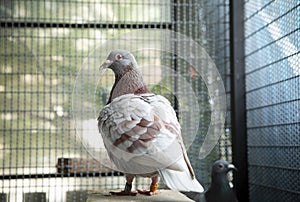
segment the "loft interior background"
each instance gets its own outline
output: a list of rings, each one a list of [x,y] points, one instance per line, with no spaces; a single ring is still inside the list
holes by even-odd
[[[176,102],[176,80],[174,75],[179,74],[193,83],[193,88],[197,93],[198,102],[202,103],[199,113],[200,120],[198,136],[190,148],[189,155],[199,180],[207,189],[209,183],[210,167],[213,160],[221,158],[232,161],[247,151],[247,157],[244,161],[247,169],[236,176],[235,180],[241,181],[247,173],[248,181],[245,185],[250,197],[244,196],[243,201],[298,201],[300,197],[299,174],[300,123],[299,34],[299,1],[248,0],[243,3],[244,17],[233,15],[236,11],[233,1],[210,0],[142,1],[133,0],[113,1],[90,1],[86,0],[58,1],[39,1],[3,0],[0,4],[0,145],[1,183],[0,197],[2,201],[83,201],[86,197],[86,190],[106,190],[123,188],[125,180],[121,174],[108,170],[94,162],[85,162],[91,158],[76,136],[76,127],[73,115],[73,91],[77,76],[85,59],[97,46],[121,34],[140,29],[169,29],[188,36],[203,46],[216,64],[222,77],[227,95],[227,119],[219,143],[208,157],[200,161],[198,157],[198,150],[208,126],[210,113],[207,90],[201,78],[188,65],[177,58],[152,52],[137,57],[139,63],[143,64],[152,63],[171,67],[169,72],[159,68],[142,67],[144,76],[149,83],[158,84],[162,78],[169,78],[164,81],[171,83],[171,91],[166,91],[154,85],[153,90],[168,97],[179,114],[184,112],[184,107]],[[237,131],[232,131],[232,125],[240,125],[237,113],[231,113],[240,107],[239,96],[246,98],[244,111],[246,115],[245,136]],[[78,166],[87,165],[95,169],[78,168],[74,169],[60,169],[64,162],[71,163],[75,160],[79,161]],[[243,54],[245,75],[236,75],[240,67],[236,63],[236,52]],[[107,100],[111,81],[107,81],[101,90],[96,92],[103,101]],[[245,78],[245,89],[237,87],[240,94],[232,93],[235,83],[234,78]],[[234,27],[234,18],[244,24],[245,31],[242,36],[236,36],[237,31],[244,28]],[[248,146],[237,152],[239,142],[231,143],[232,134],[238,140],[246,141]],[[135,185],[140,188],[148,185],[148,179],[138,178]],[[245,43],[245,47],[233,46],[233,42],[241,40]]]

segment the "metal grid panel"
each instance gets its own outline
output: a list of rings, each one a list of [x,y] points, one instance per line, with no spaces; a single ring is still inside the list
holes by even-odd
[[[250,201],[300,201],[299,170],[300,166],[299,161],[300,135],[299,131],[300,119],[300,101],[299,40],[300,34],[299,2],[295,1],[247,1],[245,5],[246,14],[245,16],[246,70],[247,123],[248,145]]]
[[[201,1],[196,4],[199,8],[198,12],[199,18],[199,30],[200,28],[199,34],[194,37],[195,40],[204,46],[215,63],[223,80],[226,92],[227,103],[227,110],[225,127],[225,131],[221,136],[218,144],[207,158],[199,161],[195,155],[196,151],[195,148],[198,148],[202,140],[196,139],[192,145],[189,152],[188,152],[194,168],[197,172],[197,176],[201,181],[202,185],[206,188],[208,188],[210,181],[210,172],[212,163],[217,159],[221,158],[232,162],[231,128],[230,111],[230,69],[229,50],[230,46],[229,41],[229,1],[214,0],[214,1],[209,0],[207,1]],[[207,131],[207,120],[204,120],[200,126],[202,131]],[[206,96],[202,97],[202,102],[205,103]]]
[[[123,33],[128,33],[135,29],[171,29],[191,37],[196,41],[204,46],[218,67],[227,90],[229,107],[230,92],[229,79],[229,12],[228,1],[217,0],[213,1],[145,1],[141,2],[136,0],[116,1],[29,1],[17,0],[13,1],[2,1],[0,5],[0,18],[1,24],[0,37],[0,102],[4,104],[0,105],[0,151],[1,176],[1,192],[12,201],[20,201],[26,198],[44,198],[46,192],[46,201],[78,201],[85,197],[85,190],[106,190],[124,187],[124,178],[118,173],[107,171],[98,172],[94,171],[89,172],[80,170],[72,171],[68,170],[64,173],[58,173],[59,163],[80,158],[87,159],[91,158],[80,142],[76,135],[76,124],[73,118],[74,109],[73,104],[73,95],[76,79],[87,56],[100,44]],[[230,120],[227,120],[225,133],[221,137],[219,144],[207,158],[201,161],[198,158],[199,147],[204,139],[199,138],[190,146],[189,155],[199,179],[204,186],[208,185],[211,162],[221,157],[231,161],[231,135]],[[188,65],[178,60],[178,71],[187,78],[196,78],[193,84],[198,94],[198,99],[204,106],[208,107],[208,96],[204,82],[196,75],[188,69]],[[149,67],[143,70],[144,78],[151,83],[157,82],[157,74],[169,77],[174,89],[176,85],[174,71],[150,71]],[[154,51],[144,55],[138,55],[139,62],[151,62],[160,57],[164,60],[165,64],[175,68],[171,55],[157,55]],[[200,135],[206,133],[209,123],[209,119],[202,119],[199,127]],[[137,179],[136,186],[147,188],[149,181],[142,179]],[[107,89],[96,93],[104,100],[108,99]],[[206,116],[210,115],[210,110],[206,108],[202,113]],[[111,81],[107,81],[105,88],[110,89]],[[170,98],[176,109],[176,99]],[[90,162],[91,166],[99,166],[96,162]],[[183,109],[177,107],[178,111],[184,113]],[[58,163],[60,157],[66,158]],[[155,92],[162,92],[157,87]],[[105,169],[101,166],[96,169]],[[195,127],[186,125],[182,127]]]

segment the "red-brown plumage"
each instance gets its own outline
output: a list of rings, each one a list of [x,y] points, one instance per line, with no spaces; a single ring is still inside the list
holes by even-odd
[[[111,91],[108,103],[109,103],[116,97],[126,94],[140,94],[151,93],[144,82],[139,70],[130,66],[127,66],[124,70],[120,70],[116,68],[111,68],[114,72],[115,76],[115,81]]]

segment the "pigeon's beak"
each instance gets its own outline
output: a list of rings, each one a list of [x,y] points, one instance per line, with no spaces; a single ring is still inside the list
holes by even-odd
[[[110,60],[106,60],[100,67],[100,70],[107,68],[115,61]]]
[[[229,164],[228,166],[228,170],[233,170],[237,171],[237,169],[233,164]]]

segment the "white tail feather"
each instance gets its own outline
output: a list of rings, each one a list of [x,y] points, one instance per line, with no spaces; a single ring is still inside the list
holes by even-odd
[[[192,177],[186,164],[183,158],[181,158],[177,163],[184,167],[184,171],[178,171],[167,169],[160,170],[159,173],[161,177],[169,188],[176,191],[188,191],[199,192],[203,192],[204,190],[200,183],[198,182],[196,178],[192,179]]]

